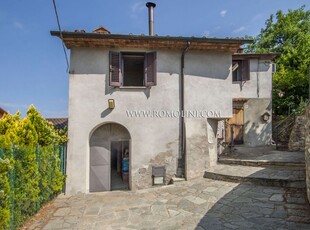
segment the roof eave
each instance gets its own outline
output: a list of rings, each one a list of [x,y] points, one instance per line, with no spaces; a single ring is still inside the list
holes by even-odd
[[[275,59],[281,55],[281,53],[271,52],[269,53],[237,53],[233,54],[233,58],[236,59],[242,60],[243,59],[264,59],[271,60]]]
[[[190,48],[193,49],[208,49],[207,45],[215,45],[222,46],[219,48],[231,48],[232,51],[244,44],[248,43],[253,42],[252,40],[235,38],[216,38],[194,37],[183,37],[161,36],[135,35],[108,34],[89,33],[73,32],[67,32],[65,31],[61,33],[58,31],[51,31],[52,36],[62,37],[67,47],[68,48],[85,46],[92,47],[119,47],[123,46],[113,41],[124,42],[129,47],[138,47],[142,44],[147,44],[146,47],[151,48],[157,47],[158,48],[164,48],[163,44],[167,45],[168,44],[172,46],[168,48],[182,49],[186,46],[188,42],[195,45]],[[105,41],[104,43],[101,41]]]

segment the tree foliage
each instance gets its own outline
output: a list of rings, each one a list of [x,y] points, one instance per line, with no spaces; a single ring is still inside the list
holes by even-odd
[[[28,109],[26,118],[20,118],[20,111],[13,115],[9,114],[5,114],[0,120],[0,148],[11,148],[13,144],[21,147],[26,146],[30,146],[34,147],[38,144],[41,146],[47,146],[52,144],[56,144],[63,143],[67,142],[67,135],[66,130],[62,130],[58,131],[55,127],[42,116],[32,104]]]
[[[265,24],[265,28],[261,30],[261,33],[254,39],[254,43],[250,45],[246,48],[245,52],[250,53],[260,53],[277,52],[281,55],[276,59],[277,71],[273,77],[273,103],[275,114],[287,114],[295,109],[308,98],[309,80],[310,50],[310,10],[305,10],[305,6],[303,6],[296,10],[290,10],[286,13],[280,10],[274,15],[272,14]]]
[[[6,175],[10,172],[12,168],[12,164],[8,158],[4,160],[0,158],[0,211],[0,230],[3,230],[8,224],[10,216],[10,195],[9,197],[10,191],[10,187],[8,178]]]

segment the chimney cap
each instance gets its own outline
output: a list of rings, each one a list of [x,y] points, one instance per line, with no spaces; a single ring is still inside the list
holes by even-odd
[[[156,4],[152,2],[147,2],[146,5],[147,7],[151,7],[155,8],[156,6]]]

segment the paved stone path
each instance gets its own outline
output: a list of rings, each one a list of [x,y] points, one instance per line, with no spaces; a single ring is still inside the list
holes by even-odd
[[[192,181],[180,183],[173,185],[132,192],[118,191],[84,195],[66,196],[60,195],[45,211],[45,218],[35,218],[27,225],[27,229],[200,229],[265,229],[310,229],[310,208],[306,200],[305,191],[301,189],[291,189],[275,187],[269,187],[246,183],[241,184],[200,178]]]

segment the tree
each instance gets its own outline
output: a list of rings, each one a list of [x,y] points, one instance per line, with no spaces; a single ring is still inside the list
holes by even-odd
[[[48,146],[52,144],[58,144],[67,142],[67,134],[66,129],[64,130],[57,131],[55,127],[42,116],[32,104],[27,111],[27,116],[24,118],[20,118],[20,112],[18,112],[14,115],[9,114],[5,114],[0,120],[0,148],[10,149],[13,144],[19,146],[30,146],[34,147],[38,144],[41,146]]]
[[[274,15],[272,14],[265,24],[266,28],[262,29],[260,34],[254,39],[254,43],[248,46],[245,51],[247,53],[261,53],[276,52],[281,54],[276,60],[277,70],[273,77],[273,108],[275,113],[279,115],[287,114],[291,111],[295,110],[308,98],[309,90],[309,82],[310,50],[310,10],[305,10],[305,6],[303,6],[296,10],[289,10],[286,14],[280,10]]]

